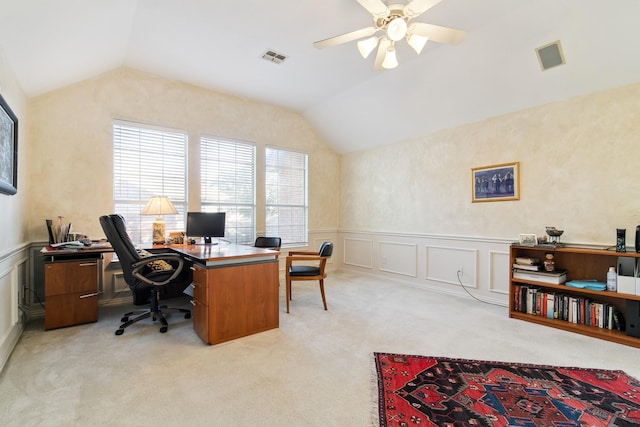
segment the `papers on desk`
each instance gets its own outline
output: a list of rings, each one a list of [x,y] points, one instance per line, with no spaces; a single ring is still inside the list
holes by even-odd
[[[63,248],[61,247],[68,248],[79,248],[84,247],[84,244],[79,241],[70,241],[66,242],[56,243],[50,245],[51,247],[56,248]]]
[[[40,252],[43,253],[68,252],[99,250],[110,251],[112,248],[111,244],[107,241],[101,240],[99,241],[92,241],[91,246],[86,246],[78,241],[63,242],[43,247]]]

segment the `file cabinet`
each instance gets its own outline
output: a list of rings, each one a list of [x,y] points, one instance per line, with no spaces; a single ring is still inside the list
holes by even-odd
[[[90,257],[67,259],[45,262],[44,267],[45,297],[45,326],[46,330],[94,322],[98,321],[98,291],[101,257],[91,256]]]

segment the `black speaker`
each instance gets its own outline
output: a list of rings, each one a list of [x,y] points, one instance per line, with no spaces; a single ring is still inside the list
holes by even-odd
[[[640,252],[640,226],[639,224],[636,228],[635,239],[635,250],[636,252]]]
[[[626,229],[616,229],[616,252],[626,252]]]
[[[627,300],[626,305],[626,331],[627,335],[633,337],[640,338],[640,301]]]

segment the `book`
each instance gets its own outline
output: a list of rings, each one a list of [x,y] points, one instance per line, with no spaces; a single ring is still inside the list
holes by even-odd
[[[566,270],[557,270],[553,272],[539,271],[532,271],[517,269],[517,268],[513,270],[513,278],[518,279],[534,281],[551,284],[562,284],[566,282]]]
[[[557,318],[557,315],[554,315],[555,295],[552,293],[546,293],[546,317],[549,318],[554,319],[552,318]]]
[[[542,267],[541,265],[531,264],[533,265],[525,264],[521,264],[513,263],[513,268],[524,270],[533,271],[542,271]]]
[[[541,263],[539,258],[531,257],[517,257],[515,258],[515,262],[516,264],[525,265],[532,265]]]

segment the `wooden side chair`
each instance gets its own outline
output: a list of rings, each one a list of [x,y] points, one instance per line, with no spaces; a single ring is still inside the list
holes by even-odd
[[[281,246],[281,237],[260,237],[256,238],[254,245],[254,247],[277,249],[279,250]]]
[[[327,307],[324,288],[324,278],[326,277],[325,268],[327,261],[331,256],[333,251],[333,243],[329,242],[323,242],[318,252],[306,251],[290,251],[286,259],[286,310],[289,314],[289,303],[292,297],[291,281],[311,281],[318,279],[324,308],[327,311]],[[293,265],[294,262],[305,262],[305,265]]]
[[[271,249],[273,250],[277,250],[278,254],[276,258],[278,258],[280,253],[281,243],[282,241],[280,237],[265,237],[261,236],[256,238],[254,245],[254,247]]]

